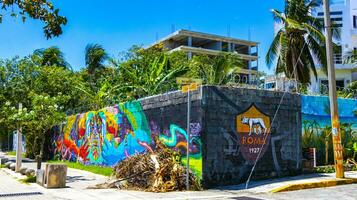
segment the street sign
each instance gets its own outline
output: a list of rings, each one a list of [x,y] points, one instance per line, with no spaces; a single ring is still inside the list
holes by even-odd
[[[192,83],[188,85],[183,85],[181,90],[183,93],[187,93],[189,91],[194,91],[198,89],[198,84],[196,83]]]
[[[200,79],[196,79],[181,77],[180,77],[176,79],[177,84],[182,85],[182,89],[180,90],[184,93],[187,93],[188,100],[187,101],[187,126],[186,130],[187,136],[187,141],[186,160],[186,190],[189,190],[189,169],[190,163],[189,165],[190,155],[190,151],[189,153],[190,145],[190,133],[191,133],[190,129],[190,125],[191,119],[190,121],[191,109],[191,91],[194,91],[198,89],[199,85],[201,85],[203,81]]]
[[[176,78],[176,80],[177,84],[184,85],[188,85],[194,83],[198,84],[196,85],[201,85],[203,83],[202,79],[187,78],[183,77],[180,77]]]

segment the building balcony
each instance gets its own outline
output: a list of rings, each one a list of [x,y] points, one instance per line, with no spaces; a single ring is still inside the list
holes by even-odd
[[[182,46],[176,48],[171,50],[170,52],[179,51],[188,52],[192,52],[193,54],[197,54],[214,55],[218,55],[224,53],[223,51],[208,49],[196,47]],[[250,61],[254,61],[258,60],[258,56],[255,55],[241,54],[235,52],[234,54],[238,55],[239,56],[244,60]]]
[[[347,69],[345,70],[357,69],[357,66],[352,64],[335,64],[335,69],[338,70],[342,70]]]

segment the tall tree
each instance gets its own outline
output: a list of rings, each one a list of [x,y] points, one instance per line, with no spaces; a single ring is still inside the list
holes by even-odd
[[[89,75],[92,88],[96,88],[97,79],[96,75],[97,71],[98,71],[105,68],[104,62],[108,59],[108,56],[105,50],[101,45],[97,44],[88,44],[85,49],[85,62],[87,70]]]
[[[33,55],[38,57],[40,63],[38,63],[42,66],[54,66],[69,69],[71,69],[71,67],[69,63],[65,60],[63,52],[57,47],[55,46],[54,46],[47,48],[43,49],[39,49],[35,50]]]
[[[293,78],[303,83],[310,83],[310,72],[314,73],[315,79],[317,76],[317,72],[314,60],[321,64],[322,68],[326,71],[327,62],[325,48],[325,38],[322,32],[323,28],[323,23],[321,20],[309,15],[311,10],[319,4],[314,0],[310,1],[302,0],[286,0],[284,13],[277,10],[272,10],[275,22],[280,23],[281,27],[276,34],[274,39],[266,55],[266,62],[269,67],[274,63],[276,63],[276,73],[284,72],[288,78]]]
[[[112,91],[116,97],[122,100],[129,100],[167,92],[171,90],[176,90],[178,87],[176,83],[176,77],[184,75],[187,71],[188,67],[188,62],[187,55],[182,52],[176,52],[168,53],[165,51],[151,50],[153,49],[146,50],[136,46],[123,55],[122,60],[110,59],[110,65],[112,65],[117,75],[113,81],[115,86],[119,83],[120,87],[115,87]]]
[[[24,120],[27,127],[35,131],[30,132],[31,136],[34,140],[31,146],[29,144],[28,147],[32,149],[34,154],[36,154],[36,158],[38,162],[38,169],[40,169],[41,163],[44,153],[45,138],[48,137],[48,131],[54,126],[64,121],[66,116],[62,109],[59,105],[67,101],[67,97],[59,95],[55,97],[51,97],[48,95],[44,95],[32,94],[32,103],[28,113],[24,113],[20,116],[16,115],[13,116]]]
[[[22,21],[25,21],[29,17],[33,19],[37,19],[41,21],[45,24],[43,28],[45,35],[47,39],[58,36],[62,34],[62,26],[67,24],[67,19],[59,14],[59,10],[54,7],[52,3],[46,0],[0,0],[0,10],[2,10],[9,14],[12,17],[21,17]],[[4,15],[0,13],[0,23],[2,22]]]

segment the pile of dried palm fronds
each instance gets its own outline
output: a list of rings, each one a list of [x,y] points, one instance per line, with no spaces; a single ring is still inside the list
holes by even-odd
[[[347,164],[352,164],[356,167],[354,168],[357,168],[357,162],[353,159],[347,159],[346,165]]]
[[[141,190],[155,192],[164,192],[182,190],[186,190],[186,168],[182,166],[180,162],[179,163],[180,155],[176,152],[172,151],[161,143],[157,141],[157,147],[155,151],[151,153],[141,154],[135,155],[119,163],[115,166],[113,175],[107,183],[97,185],[91,188],[113,188],[128,189]],[[189,179],[191,191],[200,189],[200,185],[195,175],[190,171]]]

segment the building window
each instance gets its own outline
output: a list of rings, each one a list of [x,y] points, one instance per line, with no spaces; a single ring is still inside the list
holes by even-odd
[[[336,18],[331,18],[331,21],[334,22],[342,22],[343,18],[342,17],[338,17]]]
[[[341,11],[334,11],[330,12],[330,15],[341,15],[344,13]],[[316,15],[320,16],[324,16],[324,12],[318,12],[318,14]]]
[[[355,28],[356,30],[357,26],[357,16],[354,15],[353,18],[353,28]]]
[[[320,89],[322,93],[328,93],[329,86],[328,85],[328,80],[321,80],[321,85]],[[343,80],[336,80],[336,90],[343,90],[345,86],[345,81]]]

